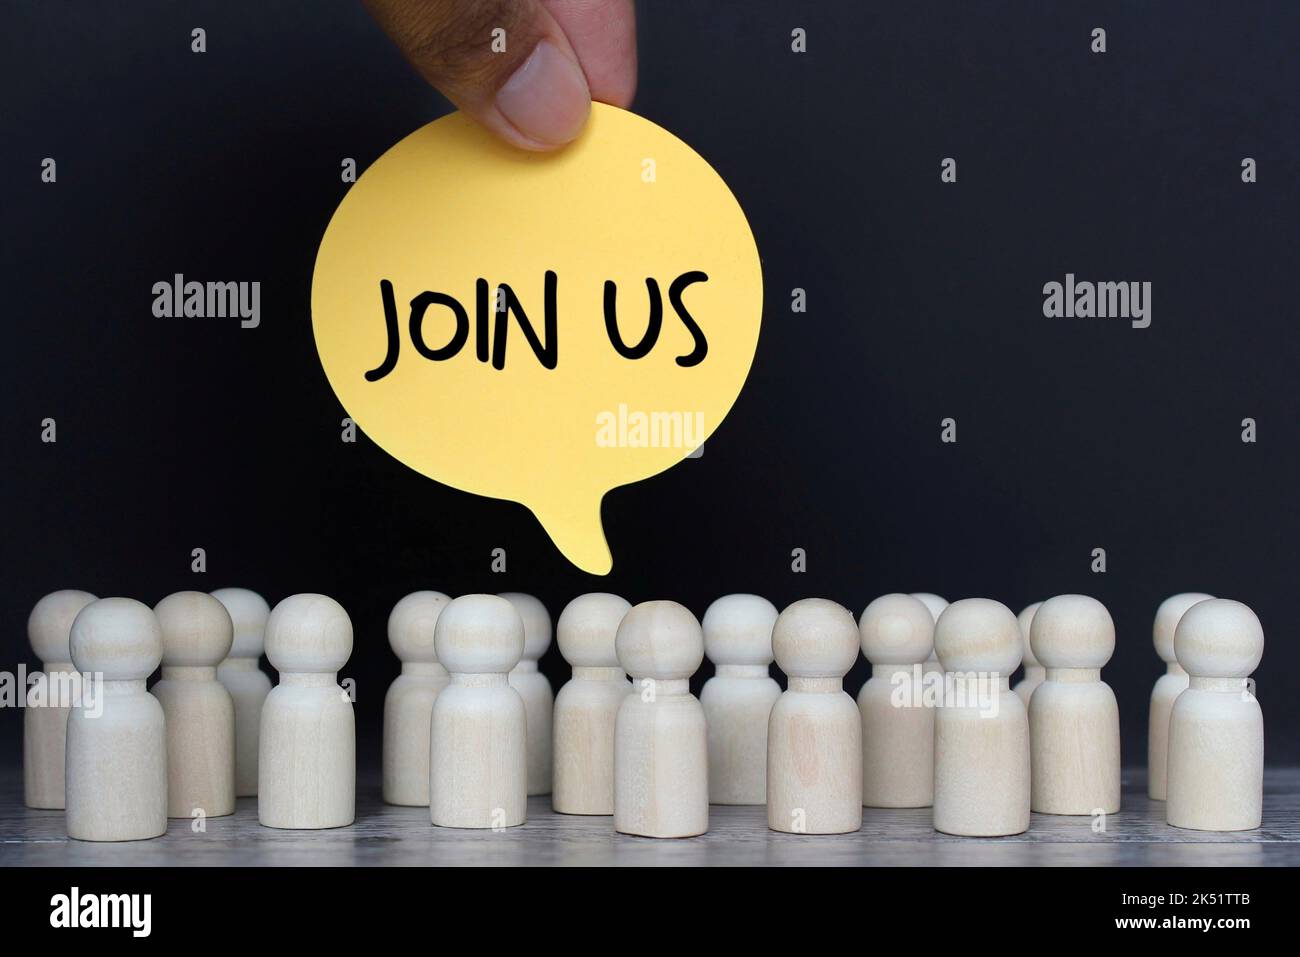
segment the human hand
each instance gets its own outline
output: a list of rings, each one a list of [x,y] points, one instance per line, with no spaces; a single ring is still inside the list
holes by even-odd
[[[550,150],[574,140],[586,123],[592,99],[623,107],[630,105],[636,86],[636,45],[633,0],[363,0],[366,8],[422,76],[456,105],[506,141],[529,150]]]

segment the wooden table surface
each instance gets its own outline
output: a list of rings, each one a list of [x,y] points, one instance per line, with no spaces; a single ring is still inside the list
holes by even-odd
[[[853,834],[834,836],[787,835],[768,830],[763,807],[711,807],[709,834],[693,839],[655,840],[614,834],[610,818],[555,815],[548,797],[530,798],[527,824],[500,832],[433,828],[426,809],[390,807],[382,804],[377,773],[360,775],[356,824],[325,831],[276,831],[258,825],[255,799],[240,799],[235,815],[207,820],[206,832],[194,833],[188,820],[173,820],[165,837],[141,842],[95,845],[66,838],[62,811],[36,811],[23,807],[20,769],[0,768],[0,866],[198,865],[217,866],[330,865],[1090,865],[1099,866],[1190,865],[1300,865],[1300,768],[1271,768],[1266,772],[1263,825],[1259,830],[1227,834],[1180,830],[1164,824],[1163,804],[1146,798],[1144,770],[1125,771],[1122,810],[1106,819],[1104,831],[1093,831],[1093,819],[1034,814],[1026,834],[996,839],[957,838],[934,832],[929,809],[890,810],[864,809],[864,826]]]

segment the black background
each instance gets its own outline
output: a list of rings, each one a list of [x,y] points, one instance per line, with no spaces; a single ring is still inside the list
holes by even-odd
[[[859,613],[873,596],[897,590],[999,598],[1014,609],[1057,592],[1086,592],[1106,603],[1118,625],[1117,651],[1105,674],[1121,702],[1125,765],[1144,765],[1147,697],[1161,666],[1150,644],[1156,605],[1174,591],[1203,590],[1248,602],[1263,620],[1268,646],[1257,676],[1269,763],[1299,760],[1292,598],[1296,576],[1297,146],[1300,10],[1294,3],[824,3],[656,1],[641,4],[638,111],[681,136],[716,167],[744,206],[763,256],[767,298],[762,336],[750,381],[702,457],[606,497],[603,513],[616,570],[601,580],[568,566],[524,507],[449,490],[403,467],[367,440],[339,442],[341,409],[316,359],[309,314],[310,275],[320,235],[347,187],[338,176],[344,156],[363,169],[399,138],[446,110],[355,2],[56,4],[32,1],[9,6],[1,35],[4,245],[3,573],[0,667],[36,664],[25,642],[25,616],[42,593],[68,586],[155,602],[172,590],[246,585],[275,601],[299,590],[330,593],[352,614],[362,760],[377,761],[382,694],[399,667],[384,636],[387,611],[407,591],[534,591],[556,615],[570,598],[589,589],[682,601],[698,614],[727,591],[758,591],[780,606],[803,596],[829,596]],[[1152,281],[1153,324],[1043,318],[1041,286],[1069,271],[1083,279]],[[178,272],[200,280],[261,281],[263,323],[153,317],[151,285]],[[20,712],[0,714],[4,755],[19,756]],[[542,666],[557,687],[568,670],[553,647]],[[940,184],[940,159],[958,159],[958,184]],[[958,444],[939,443],[943,417],[958,420]],[[58,184],[39,182],[44,156],[58,159]],[[791,288],[807,289],[808,313],[790,313]],[[43,417],[58,420],[58,444],[40,443]],[[790,30],[808,30],[808,53],[790,53]],[[1259,183],[1240,182],[1244,156],[1259,161]],[[1090,53],[1090,31],[1107,28],[1108,53]],[[1259,421],[1258,444],[1239,441],[1245,416]],[[507,549],[508,573],[489,572],[492,548]],[[207,549],[208,573],[190,573],[192,548]],[[207,29],[208,53],[189,52],[194,26]],[[1108,572],[1090,572],[1092,548],[1107,549]],[[807,573],[791,573],[793,547],[807,549]],[[866,672],[861,662],[845,685],[855,693]]]

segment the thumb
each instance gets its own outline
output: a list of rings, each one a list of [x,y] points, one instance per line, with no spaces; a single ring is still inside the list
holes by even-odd
[[[526,149],[543,150],[559,147],[577,137],[589,116],[591,99],[586,77],[565,34],[539,0],[364,0],[366,8],[422,76],[457,106],[507,141]]]

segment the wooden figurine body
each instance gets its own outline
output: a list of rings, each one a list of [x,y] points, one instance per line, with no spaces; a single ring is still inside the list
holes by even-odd
[[[71,628],[71,658],[77,671],[102,675],[102,682],[68,715],[66,769],[66,827],[70,838],[91,841],[125,841],[160,837],[167,829],[167,749],[162,706],[145,688],[146,680],[162,660],[162,634],[154,611],[141,603],[124,597],[92,601],[77,616]]]
[[[1252,610],[1239,602],[1211,598],[1195,604],[1184,613],[1177,626],[1174,640],[1177,659],[1189,675],[1189,687],[1177,697],[1170,715],[1166,821],[1176,827],[1212,831],[1250,830],[1260,826],[1262,815],[1264,745],[1262,713],[1248,678],[1261,661],[1264,644],[1263,628]]]
[[[1156,679],[1150,700],[1148,736],[1148,794],[1154,800],[1165,800],[1167,792],[1167,775],[1168,741],[1170,716],[1174,702],[1189,685],[1188,674],[1177,661],[1174,646],[1174,633],[1184,613],[1195,604],[1214,597],[1203,593],[1179,593],[1165,600],[1158,608],[1153,627],[1153,640],[1157,654],[1165,664],[1167,671]]]
[[[614,736],[618,711],[631,686],[617,656],[616,637],[618,627],[631,605],[621,597],[605,593],[592,593],[577,597],[562,611],[555,630],[561,655],[572,667],[572,678],[561,687],[554,704],[553,758],[554,762],[552,805],[557,813],[585,815],[612,815],[614,810]]]
[[[935,771],[934,828],[944,833],[968,836],[1001,836],[1021,833],[1028,828],[1030,817],[1030,740],[1028,720],[1023,701],[1009,689],[1009,677],[1020,664],[1022,643],[1016,616],[1002,604],[988,599],[973,598],[956,601],[944,611],[935,627],[935,645],[945,672],[944,700],[935,717]]]
[[[382,768],[382,796],[387,804],[428,807],[430,802],[430,732],[433,706],[438,694],[450,682],[447,670],[437,659],[434,637],[437,619],[451,599],[445,594],[434,591],[419,591],[406,596],[396,603],[388,619],[387,632],[391,648],[401,662],[401,673],[389,686],[384,702]]]
[[[552,636],[552,622],[544,605],[534,596],[521,593],[505,593],[500,596],[511,602],[524,623],[525,643],[522,657],[509,674],[508,681],[524,702],[527,718],[528,795],[542,795],[552,793],[552,763],[554,694],[548,678],[540,672],[538,661],[550,647]]]
[[[230,695],[217,679],[217,665],[227,657],[233,641],[233,623],[223,604],[209,594],[186,590],[165,597],[154,609],[163,636],[162,675],[151,691],[164,711],[167,743],[168,816],[181,818],[226,816],[235,810],[235,709]]]
[[[527,798],[527,720],[524,702],[508,681],[507,674],[517,664],[524,648],[524,624],[512,604],[503,597],[476,594],[457,597],[441,611],[434,631],[437,658],[449,671],[450,681],[433,702],[430,741],[430,816],[433,824],[447,827],[500,829],[525,823]]]
[[[70,643],[71,626],[77,614],[96,597],[84,591],[62,590],[44,596],[34,607],[29,617],[27,629],[30,645],[42,664],[42,675],[29,693],[24,710],[23,755],[24,803],[30,808],[63,809],[65,802],[65,756],[68,717],[81,686],[71,660]]]
[[[291,829],[322,829],[351,825],[355,816],[356,749],[354,712],[350,697],[338,683],[338,671],[348,662],[353,646],[353,627],[345,610],[334,599],[318,594],[297,594],[284,599],[271,611],[266,630],[267,657],[281,678],[264,703],[260,733],[258,805],[259,822],[268,827]]]
[[[767,783],[768,826],[773,830],[794,833],[831,834],[855,831],[861,827],[863,771],[861,715],[852,697],[843,691],[843,677],[858,657],[859,633],[850,611],[831,601],[813,598],[796,601],[780,613],[773,628],[772,642],[776,662],[788,678],[787,688],[772,709],[769,721]]]
[[[1109,661],[1115,646],[1115,630],[1110,615],[1100,602],[1083,595],[1060,595],[1043,602],[1032,619],[1031,642],[1037,658],[1046,668],[1046,678],[1034,691],[1029,705],[1032,779],[1032,811],[1068,815],[1110,814],[1119,810],[1121,797],[1119,712],[1114,693],[1101,678],[1101,668]]]
[[[270,678],[260,667],[260,659],[264,651],[265,629],[270,610],[262,596],[251,590],[239,588],[224,588],[210,593],[226,607],[232,620],[234,636],[230,653],[217,669],[217,678],[231,696],[235,712],[235,785],[237,798],[257,795],[259,739],[262,707],[272,687]]]
[[[616,720],[614,768],[614,826],[618,832],[649,837],[689,837],[705,833],[708,828],[708,756],[706,720],[700,703],[689,691],[689,680],[703,660],[703,635],[699,623],[688,609],[672,601],[649,601],[634,606],[622,619],[615,640],[620,665],[633,677],[632,691],[623,698]]]
[[[1018,617],[1018,623],[1022,639],[1022,661],[1024,668],[1024,677],[1012,688],[1028,709],[1032,694],[1045,678],[1046,670],[1038,661],[1032,649],[1030,638],[1033,618],[1042,602],[1036,602],[1024,608]]]
[[[706,656],[715,664],[715,675],[706,682],[699,698],[707,721],[709,786],[709,803],[725,805],[763,805],[766,801],[766,768],[768,723],[772,707],[781,694],[780,686],[768,674],[772,659],[771,634],[778,613],[769,601],[756,595],[733,594],[715,600],[706,611],[702,623]]]
[[[889,594],[876,599],[863,611],[859,626],[863,653],[872,666],[872,675],[861,688],[856,702],[861,716],[863,755],[863,805],[870,807],[930,807],[933,802],[933,771],[934,709],[925,698],[924,665],[933,651],[934,618],[922,601],[905,594]]]

